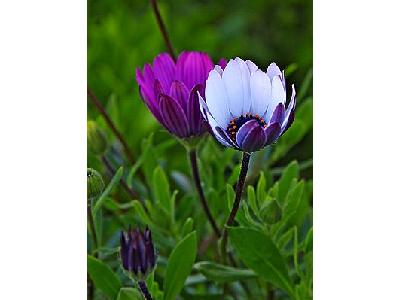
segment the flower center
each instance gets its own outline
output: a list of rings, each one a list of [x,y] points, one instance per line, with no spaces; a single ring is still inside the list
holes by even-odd
[[[258,124],[262,127],[266,128],[267,126],[264,119],[258,115],[254,115],[250,113],[246,113],[245,115],[242,115],[238,117],[233,118],[228,125],[227,130],[230,137],[234,142],[236,139],[236,135],[240,127],[250,120],[255,119],[253,120],[257,120]]]

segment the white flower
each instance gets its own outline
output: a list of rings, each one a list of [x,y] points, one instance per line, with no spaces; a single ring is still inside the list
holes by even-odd
[[[210,72],[206,82],[205,101],[200,97],[201,109],[204,117],[212,128],[214,135],[220,143],[249,153],[257,151],[274,142],[289,128],[293,121],[296,102],[294,85],[292,85],[292,92],[291,101],[285,110],[286,90],[284,74],[275,63],[270,64],[266,72],[261,71],[254,63],[249,60],[244,61],[239,58],[231,59],[224,70],[218,65]]]

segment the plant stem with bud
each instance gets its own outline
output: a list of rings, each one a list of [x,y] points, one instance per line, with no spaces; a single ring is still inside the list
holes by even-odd
[[[243,152],[241,168],[238,180],[236,187],[236,193],[235,198],[232,209],[223,230],[221,246],[221,254],[224,263],[226,261],[227,249],[228,227],[232,225],[234,221],[239,208],[242,194],[247,173],[250,159],[250,153]]]
[[[142,294],[146,300],[152,300],[152,298],[150,292],[149,292],[146,284],[145,281],[138,281],[138,285],[140,290]]]

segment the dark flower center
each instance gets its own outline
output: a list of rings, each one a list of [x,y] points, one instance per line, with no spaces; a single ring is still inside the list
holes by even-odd
[[[233,118],[228,125],[227,130],[230,138],[234,141],[236,140],[236,135],[240,127],[250,120],[257,120],[258,124],[262,127],[266,128],[267,126],[264,119],[258,115],[254,115],[250,113],[246,113],[245,115],[242,115],[238,117]]]

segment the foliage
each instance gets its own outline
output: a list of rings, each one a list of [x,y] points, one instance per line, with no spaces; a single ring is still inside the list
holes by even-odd
[[[132,226],[150,226],[158,255],[157,267],[146,281],[153,299],[222,299],[259,299],[281,299],[306,300],[312,298],[312,84],[311,0],[275,1],[247,0],[229,1],[160,1],[160,8],[176,50],[201,50],[209,52],[213,58],[238,56],[251,59],[265,68],[272,59],[285,67],[286,81],[295,84],[299,95],[294,124],[276,144],[252,155],[243,198],[234,226],[229,229],[228,248],[239,265],[223,265],[218,251],[219,247],[203,211],[193,183],[185,148],[160,127],[140,99],[134,76],[135,69],[165,50],[161,35],[147,1],[108,0],[88,1],[88,84],[102,103],[124,137],[134,155],[135,163],[131,165],[121,145],[94,106],[88,104],[88,118],[95,121],[106,134],[108,148],[105,154],[114,168],[112,172],[106,167],[102,158],[88,148],[88,166],[100,171],[106,183],[105,191],[92,204],[98,242],[97,250],[92,241],[92,236],[88,235],[88,274],[94,285],[94,299],[142,299],[136,288],[121,269],[119,254],[119,231]],[[235,186],[240,168],[240,153],[232,149],[222,148],[211,136],[206,136],[199,149],[200,174],[206,197],[219,228],[223,226],[233,202]],[[136,192],[137,197],[132,197],[123,183]]]

